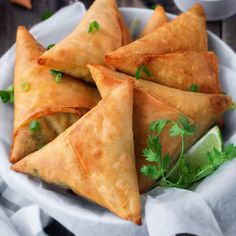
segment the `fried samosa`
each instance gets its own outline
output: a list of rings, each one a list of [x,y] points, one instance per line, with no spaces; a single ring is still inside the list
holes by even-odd
[[[150,33],[152,33],[165,23],[168,22],[168,19],[165,13],[165,11],[163,7],[159,5],[155,8],[155,9],[149,20],[141,33],[140,32],[139,38],[140,38]]]
[[[139,187],[141,193],[151,186],[155,181],[152,180],[142,175],[140,171],[141,167],[145,164],[148,164],[143,155],[143,150],[147,144],[148,130],[151,123],[156,120],[162,119],[175,120],[179,117],[180,111],[159,100],[155,98],[151,95],[144,91],[134,88],[134,107],[133,105],[134,112],[133,122],[134,136],[135,149],[136,161],[136,165]],[[115,74],[110,77],[109,70],[104,67],[90,65],[88,66],[97,85],[103,97],[110,93],[114,86],[119,86],[121,80],[116,79]],[[163,147],[163,153],[171,153],[175,152],[178,148],[180,144],[179,138],[174,140],[169,137],[168,132],[168,128],[166,128],[161,135],[161,143]],[[108,71],[108,74],[103,73],[103,68]]]
[[[39,177],[50,183],[58,184],[71,189],[76,193],[88,199],[97,203],[113,212],[124,219],[132,221],[137,224],[141,224],[141,209],[135,165],[133,136],[132,125],[133,101],[133,87],[132,82],[126,81],[119,86],[109,95],[99,102],[100,103],[53,141],[35,153],[31,154],[11,167],[13,170]]]
[[[28,9],[32,9],[32,5],[31,0],[10,0],[11,3],[17,4],[22,6]]]
[[[142,70],[141,76],[143,79],[151,81],[156,82],[163,85],[187,91],[189,91],[193,85],[197,86],[198,92],[207,93],[214,93],[216,94],[221,92],[221,90],[218,72],[218,61],[215,53],[211,52],[203,52],[192,51],[188,52],[182,52],[167,54],[158,55],[154,54],[146,55],[138,58],[127,55],[126,58],[122,58],[125,62],[125,68],[124,73],[134,76],[140,66],[144,65],[150,73],[149,75]],[[121,61],[116,61],[115,64],[111,63],[112,66],[119,68],[124,63]]]
[[[57,83],[54,78],[50,73],[50,68],[37,65],[36,58],[41,55],[45,50],[32,36],[24,27],[19,27],[17,32],[16,51],[16,57],[14,81],[15,100],[14,113],[13,143],[10,155],[10,161],[16,162],[24,157],[40,148],[52,140],[76,121],[89,110],[97,104],[100,99],[100,95],[96,89],[91,87],[83,82],[68,76],[64,75],[61,81]]]
[[[45,65],[78,78],[84,79],[89,82],[93,82],[87,67],[87,63],[93,63],[104,64],[104,55],[132,41],[127,27],[124,22],[123,18],[117,7],[115,0],[96,0],[89,9],[78,26],[77,26],[75,30],[63,40],[57,44],[51,49],[46,52],[37,60],[40,65]]]
[[[141,38],[126,46],[122,47],[118,49],[113,52],[107,53],[105,57],[105,62],[109,65],[111,65],[120,71],[125,72],[129,69],[126,68],[129,67],[130,61],[138,61],[141,57],[141,61],[144,55],[149,54],[160,54],[173,53],[179,51],[207,51],[208,49],[207,41],[206,20],[204,9],[198,4],[197,4],[188,11],[180,15],[173,20],[165,24],[159,28],[154,32],[147,35]]]
[[[90,70],[102,97],[106,96],[109,93],[125,80],[129,79],[133,79],[135,91],[134,94],[134,134],[136,159],[136,163],[139,182],[139,186],[141,193],[150,187],[151,181],[140,174],[140,168],[144,162],[144,158],[142,155],[142,151],[147,137],[148,127],[152,121],[160,119],[175,119],[181,112],[196,124],[197,130],[195,134],[186,139],[186,150],[192,146],[216,121],[232,104],[231,97],[218,94],[205,94],[188,92],[159,85],[155,83],[143,80],[139,80],[127,75],[113,71],[101,65],[89,65]],[[179,140],[173,140],[165,131],[161,138],[163,150],[171,156],[172,165],[174,163],[179,154]],[[176,110],[176,115],[167,116],[169,110],[169,114],[174,109]],[[161,102],[162,106],[156,106],[157,102]],[[140,94],[146,94],[146,96],[141,97]],[[155,117],[155,110],[157,114]],[[150,102],[152,97],[152,103]]]

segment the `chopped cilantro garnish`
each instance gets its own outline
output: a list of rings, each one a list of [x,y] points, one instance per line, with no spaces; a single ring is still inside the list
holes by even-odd
[[[22,90],[25,92],[29,91],[31,85],[29,84],[31,83],[29,83],[25,81],[26,82],[22,82],[21,85]]]
[[[11,85],[5,90],[0,90],[0,97],[3,103],[10,102],[12,104],[14,104],[14,87],[15,86]]]
[[[55,46],[55,44],[50,44],[49,46],[48,44],[47,50],[49,50]]]
[[[151,73],[145,65],[143,65],[137,68],[135,76],[138,81],[141,77],[141,73],[143,72],[149,77],[153,76],[152,75]]]
[[[198,85],[194,84],[192,84],[189,89],[189,91],[194,92],[198,92]]]
[[[9,92],[4,90],[0,90],[0,96],[1,98],[3,103],[5,103],[9,101],[10,99],[10,93]]]
[[[35,132],[39,131],[41,128],[39,121],[35,120],[31,121],[31,123],[29,125],[29,127],[30,131]]]
[[[95,20],[91,22],[90,23],[88,29],[88,33],[92,33],[93,31],[97,31],[98,32],[100,28],[100,27],[99,23]]]
[[[54,77],[56,82],[58,83],[62,81],[63,73],[59,71],[52,69],[51,68],[50,72]]]
[[[46,10],[46,11],[42,13],[41,19],[44,20],[45,20],[49,18],[53,15],[53,12],[50,10]]]

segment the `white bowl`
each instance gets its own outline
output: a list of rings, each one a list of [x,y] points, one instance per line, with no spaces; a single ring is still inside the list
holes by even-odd
[[[207,223],[211,218],[215,222],[220,220],[220,224],[227,228],[226,222],[236,225],[234,218],[236,210],[235,200],[236,192],[236,176],[235,167],[236,161],[222,168],[227,168],[227,171],[218,170],[218,177],[215,182],[216,175],[208,177],[210,189],[204,196],[200,192],[194,193],[186,191],[180,196],[183,197],[187,194],[191,194],[189,198],[190,202],[193,196],[199,196],[196,202],[181,204],[172,194],[182,190],[171,189],[171,198],[167,201],[163,201],[164,191],[160,190],[159,195],[150,193],[142,196],[143,204],[143,226],[137,226],[129,222],[122,220],[105,209],[54,186],[46,184],[37,179],[13,172],[9,167],[8,155],[11,139],[13,117],[12,106],[0,103],[0,170],[1,176],[11,188],[20,193],[38,205],[48,214],[57,220],[75,234],[85,236],[119,236],[123,235],[136,236],[161,235],[174,235],[181,232],[169,233],[161,233],[164,231],[173,231],[173,227],[180,225],[189,225],[189,222],[194,222],[195,228],[199,225],[199,230],[206,231],[201,222]],[[51,43],[56,43],[67,35],[77,25],[81,18],[81,4],[77,3],[62,9],[47,20],[33,27],[31,31],[41,43],[45,46]],[[208,36],[210,49],[217,53],[221,64],[230,67],[236,71],[236,58],[235,54],[226,44],[213,34],[208,31]],[[15,49],[13,46],[0,60],[0,88],[5,88],[12,82],[15,54]],[[141,21],[136,33],[137,35],[150,17],[153,11],[146,9],[128,8],[120,9],[129,27],[135,19]],[[221,74],[223,89],[226,93],[232,95],[234,100],[236,100],[236,72],[227,68],[221,67]],[[236,111],[228,117],[226,130],[228,133],[227,137],[236,134],[235,119],[236,121]],[[206,202],[213,208],[214,216],[206,203],[205,210],[198,214],[194,210],[196,205],[200,207],[205,196],[209,196]],[[150,214],[150,208],[147,208],[147,202],[154,203],[154,205],[148,205],[155,210],[159,202],[162,207],[162,215],[158,209],[154,215]],[[200,231],[191,232],[198,235],[220,235],[215,233],[195,233]],[[219,204],[211,204],[213,196],[218,198]],[[176,208],[183,209],[184,220],[179,214]],[[172,221],[172,216],[180,217],[178,223]],[[203,218],[205,211],[210,212],[207,216],[207,218]],[[211,230],[212,228],[210,224],[206,226],[206,230]],[[169,19],[174,19],[174,15],[168,14]],[[236,228],[228,227],[231,232]],[[163,228],[157,230],[155,226]],[[152,225],[150,219],[154,219]],[[155,233],[147,233],[150,230]],[[154,202],[154,197],[157,198]]]
[[[182,11],[186,11],[196,3],[200,3],[204,8],[206,12],[208,21],[215,21],[224,19],[229,17],[235,14],[236,12],[236,0],[174,0],[175,3],[178,8]]]

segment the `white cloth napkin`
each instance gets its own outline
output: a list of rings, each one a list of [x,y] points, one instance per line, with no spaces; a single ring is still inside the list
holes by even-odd
[[[45,226],[49,224],[50,218],[41,211],[37,205],[54,218],[77,235],[86,236],[103,235],[108,236],[169,236],[181,233],[189,233],[206,236],[232,236],[236,235],[236,179],[236,159],[222,166],[212,175],[193,187],[192,190],[170,189],[157,188],[151,192],[142,196],[143,216],[143,226],[136,226],[129,222],[123,221],[108,211],[79,197],[71,195],[64,191],[23,175],[18,174],[9,170],[8,153],[11,141],[12,117],[12,109],[10,105],[0,104],[0,155],[1,159],[0,172],[3,178],[12,188],[37,204],[35,205],[21,197],[3,183],[0,186],[0,235],[41,235]],[[84,6],[80,3],[76,3],[61,10],[48,20],[33,27],[31,31],[38,40],[45,46],[52,43],[56,43],[71,31],[78,23],[85,11]],[[0,89],[12,83],[13,69],[15,54],[13,46],[0,60]],[[230,94],[235,94],[236,88],[236,81],[232,80],[236,72],[221,67],[221,74],[224,90]],[[235,121],[236,112],[227,117],[227,123],[230,128],[227,135],[228,141],[236,144],[236,136],[231,135],[236,133]]]

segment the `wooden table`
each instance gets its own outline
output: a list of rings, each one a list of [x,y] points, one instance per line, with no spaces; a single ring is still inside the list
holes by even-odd
[[[15,35],[16,29],[18,25],[23,25],[29,28],[35,24],[41,21],[41,17],[44,12],[48,10],[55,12],[62,7],[68,4],[74,0],[32,0],[33,4],[33,9],[29,11],[21,7],[10,4],[7,0],[0,0],[0,57],[15,41]],[[223,21],[214,22],[207,25],[208,29],[213,32],[221,38],[231,47],[236,51],[236,15],[232,17]],[[45,230],[49,235],[66,236],[73,235],[58,223],[55,220],[53,224],[52,224]],[[176,7],[172,0],[157,0],[157,4],[162,4],[165,8],[167,12],[175,14],[179,14],[180,12]],[[142,7],[147,7],[139,0],[117,0],[119,6]],[[87,7],[91,4],[92,0],[84,0]]]
[[[41,21],[41,16],[46,10],[50,10],[54,12],[73,1],[74,0],[32,0],[33,4],[33,9],[29,11],[21,7],[10,4],[8,0],[0,0],[0,56],[14,43],[15,39],[15,35],[16,29],[18,25],[23,25],[29,27],[29,28],[35,24]],[[232,17],[225,20],[212,23],[208,23],[208,29],[213,32],[221,38],[231,47],[236,51],[236,15]],[[176,7],[172,0],[157,0],[157,4],[162,4],[165,8],[167,12],[179,14],[180,12]],[[119,6],[142,7],[146,6],[139,0],[117,0]],[[93,0],[81,0],[88,6]]]

